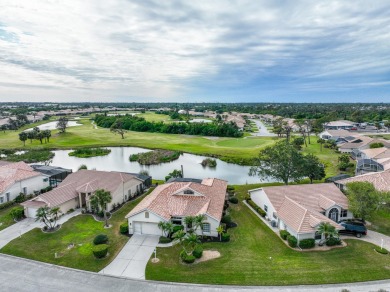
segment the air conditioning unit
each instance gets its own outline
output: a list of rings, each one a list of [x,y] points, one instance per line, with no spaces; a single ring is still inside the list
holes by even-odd
[[[271,226],[273,227],[277,227],[277,222],[274,220],[271,221]]]

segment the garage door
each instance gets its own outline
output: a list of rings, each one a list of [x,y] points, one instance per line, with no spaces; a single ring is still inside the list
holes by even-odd
[[[37,208],[33,208],[29,207],[26,210],[26,216],[30,218],[35,218],[36,216],[36,214]]]
[[[161,235],[161,231],[158,227],[157,223],[141,222],[134,222],[134,233],[143,234],[157,235]]]

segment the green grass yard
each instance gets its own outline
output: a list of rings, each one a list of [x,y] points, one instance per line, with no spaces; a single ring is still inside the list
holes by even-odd
[[[116,212],[108,222],[114,226],[108,229],[103,228],[104,223],[95,221],[91,215],[81,215],[71,218],[68,222],[64,223],[60,230],[54,233],[44,233],[39,229],[34,229],[11,242],[0,250],[3,253],[44,262],[79,269],[97,272],[101,270],[111,262],[129,239],[129,237],[119,234],[119,225],[125,221],[125,216],[143,197],[131,202],[129,202]],[[95,259],[92,253],[93,241],[94,237],[99,234],[106,234],[109,238],[109,256],[103,259]],[[75,244],[74,248],[68,249],[69,244]],[[61,254],[61,257],[55,258],[55,253]]]
[[[390,236],[390,209],[389,207],[385,207],[375,212],[373,216],[372,215],[370,219],[367,220],[373,225],[367,227],[370,229],[387,235]]]
[[[15,222],[11,216],[10,217],[10,213],[12,209],[12,208],[16,207],[16,205],[2,210],[0,210],[0,231],[14,224]]]
[[[231,207],[231,214],[238,227],[229,230],[232,239],[230,243],[204,243],[204,249],[218,250],[221,254],[221,258],[193,265],[185,265],[180,263],[179,259],[180,245],[169,248],[157,248],[157,257],[161,260],[155,264],[149,262],[146,271],[146,279],[153,280],[215,284],[248,285],[285,285],[308,284],[321,284],[364,281],[384,279],[390,278],[390,257],[378,254],[373,249],[375,245],[353,239],[347,240],[348,246],[344,248],[337,248],[329,251],[305,252],[298,252],[290,249],[255,215],[241,202],[236,206]],[[238,186],[240,202],[248,189],[259,187],[259,185]]]

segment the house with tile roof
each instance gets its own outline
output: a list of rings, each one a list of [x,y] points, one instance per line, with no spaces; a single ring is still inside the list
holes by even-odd
[[[373,184],[375,188],[379,191],[383,191],[388,192],[390,191],[390,169],[388,169],[383,171],[379,172],[368,173],[336,181],[335,180],[335,184],[341,189],[345,189],[346,188],[346,184],[352,182],[369,182]]]
[[[147,186],[143,177],[133,174],[111,171],[112,172],[91,170],[81,170],[70,174],[53,190],[42,194],[21,204],[25,207],[25,216],[34,218],[39,207],[49,206],[49,208],[56,207],[60,207],[62,213],[67,213],[70,209],[83,208],[91,211],[90,199],[98,189],[103,189],[110,192],[112,197],[111,203],[107,204],[106,209],[108,211],[112,210],[114,204],[123,203],[143,191]]]
[[[280,230],[286,230],[291,234],[296,237],[298,241],[309,238],[321,239],[321,234],[317,233],[318,226],[323,222],[328,222],[339,230],[343,228],[338,223],[341,219],[347,219],[353,217],[352,213],[348,211],[348,201],[345,195],[334,184],[328,183],[316,184],[295,185],[266,187],[250,190],[248,192],[253,202],[263,209],[267,213],[266,218],[270,221],[271,225],[277,226]]]
[[[10,163],[8,162],[4,162],[0,164],[0,204],[3,203],[14,200],[21,192],[26,195],[35,193],[40,191],[40,190],[49,186],[49,180],[47,176],[36,171],[30,166],[23,162]]]
[[[148,234],[161,235],[162,231],[157,227],[160,221],[167,222],[171,222],[176,225],[184,225],[184,218],[188,216],[205,215],[205,220],[201,230],[195,231],[199,234],[216,237],[218,236],[216,229],[220,224],[223,213],[223,209],[226,196],[227,182],[216,178],[209,178],[199,181],[182,179],[160,185],[153,190],[153,192],[143,199],[126,217],[129,222],[129,234]],[[191,226],[185,226],[186,231]]]

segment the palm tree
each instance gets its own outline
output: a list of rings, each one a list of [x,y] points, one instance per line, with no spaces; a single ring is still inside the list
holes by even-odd
[[[161,229],[162,233],[162,237],[164,234],[166,224],[166,222],[162,221],[161,220],[158,224],[158,228]]]
[[[40,221],[44,223],[46,225],[47,229],[51,230],[55,228],[57,226],[56,223],[58,219],[58,217],[61,212],[60,208],[58,207],[53,207],[51,210],[49,207],[45,206],[46,207],[41,207],[37,209],[36,216],[36,220],[34,221]]]
[[[221,237],[224,231],[224,227],[221,225],[217,227],[216,230],[217,231],[219,235],[220,241],[222,241]]]
[[[184,218],[184,222],[187,228],[189,228],[188,232],[191,233],[195,232],[194,231],[194,225],[195,217],[193,216],[188,216]]]
[[[182,245],[184,250],[186,251],[186,250],[183,244],[182,244],[185,238],[186,232],[185,234],[184,230],[179,230],[173,234],[173,238],[178,240],[181,245]]]
[[[166,222],[165,229],[166,233],[166,237],[168,237],[173,230],[174,226],[172,222]]]
[[[319,226],[318,225],[318,230],[317,230],[319,233],[324,235],[326,241],[328,238],[328,236],[332,237],[337,235],[338,233],[335,227],[328,222],[321,222]]]
[[[104,215],[105,225],[107,227],[109,226],[106,212],[106,205],[112,201],[112,197],[110,192],[103,189],[97,189],[95,193],[90,199],[90,201],[91,205],[95,205],[100,207],[102,210]]]
[[[184,240],[184,242],[188,248],[188,251],[190,251],[186,253],[191,254],[195,248],[197,244],[201,243],[198,237],[195,233],[193,233],[188,235],[187,235]]]
[[[317,140],[317,143],[321,144],[320,145],[320,151],[322,151],[322,147],[323,145],[326,141],[323,139],[321,138]]]
[[[193,221],[194,226],[194,230],[196,233],[196,231],[199,227],[201,228],[202,238],[203,236],[203,226],[202,226],[204,221],[206,220],[206,216],[204,214],[200,214],[194,217],[194,223]]]

